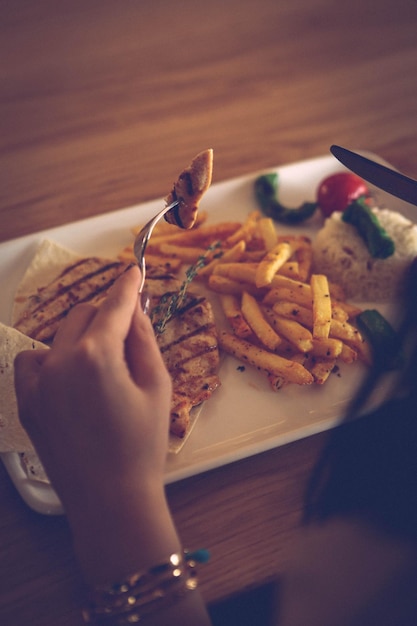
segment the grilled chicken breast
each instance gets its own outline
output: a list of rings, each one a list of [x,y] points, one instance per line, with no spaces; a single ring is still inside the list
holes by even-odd
[[[173,381],[173,395],[170,432],[181,438],[186,434],[191,409],[209,399],[211,395],[220,385],[220,380],[217,374],[220,362],[217,334],[211,303],[204,297],[190,290],[181,306],[166,324],[163,332],[157,333],[157,340],[165,363]],[[162,314],[170,295],[178,293],[181,282],[173,276],[160,274],[155,271],[147,279],[147,294],[151,299],[151,307],[160,307]],[[161,295],[165,302],[161,307]]]
[[[157,334],[157,339],[164,360],[173,380],[173,393],[170,432],[181,439],[186,435],[192,408],[209,398],[211,394],[220,384],[216,373],[219,365],[219,355],[216,330],[211,305],[204,297],[189,293],[181,307],[167,324],[164,332]],[[109,288],[126,267],[125,263],[92,257],[81,259],[67,266],[56,279],[38,290],[28,299],[27,306],[15,324],[15,328],[29,337],[47,344],[51,343],[59,325],[74,305],[81,302],[88,302],[96,304],[105,296]],[[158,306],[164,311],[165,301],[172,293],[177,293],[182,282],[158,268],[150,268],[147,278],[146,287],[150,311]]]
[[[174,185],[172,190],[166,200],[167,205],[178,200],[178,206],[167,213],[164,218],[170,223],[178,225],[180,228],[189,229],[194,225],[197,215],[199,203],[204,194],[210,186],[212,178],[213,162],[213,149],[207,149],[196,156],[188,167],[182,171]]]

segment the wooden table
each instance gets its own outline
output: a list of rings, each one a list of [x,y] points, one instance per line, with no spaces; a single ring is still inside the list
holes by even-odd
[[[346,4],[331,0],[210,0],[184,0],[176,4],[165,0],[74,0],[68,2],[19,0],[2,4],[0,26],[1,92],[0,125],[0,241],[165,195],[174,163],[184,165],[198,150],[210,146],[215,150],[215,181],[219,181],[268,167],[326,154],[332,143],[373,151],[407,173],[417,175],[417,8],[414,0],[353,0]],[[284,567],[299,518],[305,480],[324,438],[318,435],[170,486],[168,495],[185,545],[209,547],[215,556],[202,573],[202,592],[209,603],[262,583]],[[0,623],[9,626],[63,626],[79,624],[80,584],[65,518],[41,516],[26,508],[0,466]]]

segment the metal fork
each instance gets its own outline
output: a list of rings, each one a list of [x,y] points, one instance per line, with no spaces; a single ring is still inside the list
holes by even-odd
[[[133,251],[141,271],[142,277],[139,289],[139,294],[142,294],[145,281],[146,273],[145,250],[154,228],[156,225],[165,214],[179,205],[179,201],[174,201],[174,202],[166,206],[147,223],[145,225],[136,236],[133,247]]]

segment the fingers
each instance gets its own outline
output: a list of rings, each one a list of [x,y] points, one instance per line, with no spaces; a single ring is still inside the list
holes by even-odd
[[[167,389],[165,390],[170,392],[171,380],[168,374],[160,351],[155,338],[153,329],[150,320],[141,309],[138,305],[132,317],[131,326],[126,344],[126,357],[131,374],[134,380],[139,386],[162,385]]]
[[[105,337],[109,337],[113,340],[118,339],[124,341],[129,333],[132,317],[135,310],[138,306],[138,293],[140,282],[140,272],[138,266],[132,266],[118,278],[110,290],[106,298],[98,310],[88,329],[89,334]]]
[[[138,266],[133,266],[120,276],[109,292],[107,297],[93,317],[85,335],[99,342],[104,350],[105,341],[115,357],[119,347],[124,351],[119,355],[126,359],[130,374],[137,385],[145,387],[162,384],[166,389],[171,384],[158,346],[155,339],[154,332],[149,318],[143,311],[139,295],[140,273]]]
[[[37,350],[23,351],[16,356],[14,363],[14,380],[19,409],[19,415],[21,420],[25,427],[30,431],[31,421],[27,418],[35,413],[38,399],[38,387],[40,372],[44,362],[50,352],[49,348],[44,350]]]
[[[53,344],[54,348],[64,348],[68,346],[73,346],[84,334],[89,327],[91,323],[98,311],[97,307],[90,304],[79,304],[70,311],[65,320],[60,326],[55,336]]]
[[[49,348],[42,350],[29,350],[18,353],[14,362],[15,384],[19,392],[24,390],[38,380],[40,370],[49,352]]]
[[[114,337],[117,333],[123,340],[128,332],[132,313],[138,298],[138,285],[140,278],[139,270],[133,266],[118,279],[99,308],[89,304],[79,304],[72,309],[65,320],[60,326],[54,340],[54,348],[63,348],[74,345],[87,331]],[[97,323],[92,324],[96,317],[98,317]]]

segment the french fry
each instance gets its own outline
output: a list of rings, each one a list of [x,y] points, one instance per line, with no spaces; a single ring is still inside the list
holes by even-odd
[[[275,351],[282,341],[280,337],[268,323],[263,314],[256,299],[245,291],[242,295],[242,301],[241,306],[244,317],[251,328],[262,344],[272,351]]]
[[[256,270],[255,283],[257,287],[262,287],[270,285],[275,275],[285,262],[289,260],[293,253],[293,249],[289,243],[282,242],[284,243],[279,243],[263,257]]]
[[[333,316],[337,319],[342,319],[344,315],[346,321],[350,319],[354,319],[363,310],[358,307],[345,301],[335,300],[332,297],[332,302]]]
[[[171,233],[167,234],[157,235],[152,234],[152,235],[147,246],[147,250],[159,251],[162,244],[175,244],[179,245],[188,239],[190,231],[183,231],[179,230],[177,226],[173,226],[176,232]]]
[[[271,283],[271,289],[279,289],[284,288],[293,290],[295,292],[301,292],[304,294],[306,301],[309,297],[309,306],[312,307],[312,301],[311,288],[309,284],[301,281],[292,279],[288,277],[278,274],[276,274],[273,279]]]
[[[275,313],[280,316],[288,319],[292,319],[297,321],[304,326],[310,329],[314,328],[313,327],[313,314],[311,309],[295,303],[287,301],[280,301],[273,304],[272,308]]]
[[[208,277],[208,287],[213,291],[218,293],[227,294],[239,295],[246,291],[257,297],[261,298],[265,295],[265,291],[257,289],[254,284],[246,283],[242,281],[235,280],[213,273]]]
[[[298,261],[292,260],[284,263],[279,271],[280,275],[296,280],[300,280],[300,272],[299,265]],[[246,263],[254,262],[255,263],[259,263],[265,255],[265,250],[246,250],[242,257],[239,261]]]
[[[241,258],[245,251],[246,245],[246,241],[240,240],[231,248],[224,251],[220,249],[214,257],[209,263],[199,270],[198,275],[200,277],[205,277],[212,273],[214,269],[219,263],[238,262]]]
[[[174,273],[178,272],[181,267],[182,263],[181,259],[172,258],[146,253],[146,263],[147,267],[160,267],[165,269],[166,271]],[[133,253],[133,249],[132,244],[124,248],[118,255],[118,259],[126,263],[137,262],[137,260]]]
[[[371,365],[372,363],[372,355],[370,345],[361,334],[359,330],[349,323],[345,322],[342,323],[337,320],[331,319],[330,336],[341,339],[345,343],[356,351],[360,359],[366,364]]]
[[[272,326],[278,334],[286,339],[295,346],[297,350],[304,353],[308,353],[313,348],[313,340],[312,333],[306,328],[294,320],[286,319],[276,315],[268,315],[268,318]]]
[[[256,229],[257,222],[261,215],[259,211],[255,210],[250,213],[244,223],[232,234],[226,239],[226,245],[232,245],[241,239],[248,241],[252,238],[254,233]]]
[[[342,342],[342,350],[339,356],[340,360],[345,363],[350,364],[356,361],[358,357],[358,354],[356,350],[350,346],[345,343]]]
[[[296,352],[292,355],[291,360],[292,360],[299,363],[303,365],[306,363],[308,356],[309,355],[300,352]]]
[[[350,344],[355,344],[363,340],[360,331],[348,322],[341,322],[335,319],[332,319],[330,325],[330,336],[340,339],[345,342],[347,342]]]
[[[290,343],[286,338],[282,337],[282,340],[276,351],[276,353],[282,356],[291,360],[295,360],[303,365],[306,359],[306,354],[298,350],[294,344]],[[271,326],[273,322],[271,319]]]
[[[187,240],[193,245],[201,245],[202,247],[206,247],[211,243],[218,240],[224,242],[239,229],[241,225],[240,222],[222,222],[215,224],[208,224],[195,229],[194,228],[188,231],[184,230],[179,232],[181,232],[185,238],[187,232],[188,234]]]
[[[313,344],[311,354],[315,357],[326,359],[335,359],[341,355],[345,344],[341,340],[333,338],[313,338]]]
[[[298,280],[303,282],[307,282],[311,274],[312,263],[313,259],[313,251],[312,247],[310,243],[304,243],[298,247],[295,253],[295,257],[298,264]]]
[[[279,355],[292,360],[295,360],[300,363],[303,364],[306,358],[306,354],[302,353],[294,344],[288,341],[285,337],[281,336],[281,341],[279,345],[275,351]],[[269,322],[273,328],[276,316],[272,310],[267,308],[262,308],[263,311],[266,318]]]
[[[281,275],[296,280],[300,280],[300,272],[299,265],[298,261],[289,261],[284,263],[280,269],[279,272]]]
[[[265,251],[263,248],[254,250],[249,250],[246,248],[245,252],[242,257],[241,262],[248,263],[254,263],[256,264],[260,262],[265,255]]]
[[[367,365],[371,366],[373,362],[373,357],[371,347],[368,341],[363,338],[360,341],[358,337],[356,341],[350,344],[347,342],[357,353],[360,360]]]
[[[204,256],[207,251],[203,248],[188,247],[167,243],[163,243],[159,245],[159,252],[163,254],[172,258],[182,259],[180,260],[184,263],[194,264],[199,258]]]
[[[320,358],[316,359],[310,370],[313,376],[315,383],[320,385],[324,384],[333,370],[336,364],[336,359],[324,359]]]
[[[240,295],[246,287],[240,282],[220,275],[213,273],[208,277],[208,287],[212,290],[217,293],[222,294]]]
[[[329,290],[328,281],[326,276],[322,274],[312,274],[310,281],[312,296],[313,326],[313,338],[327,338],[329,335],[332,316],[331,300]]]
[[[147,250],[159,250],[162,244],[173,244],[178,246],[197,247],[205,249],[215,241],[222,241],[237,230],[240,226],[240,222],[226,222],[218,224],[201,226],[200,228],[193,228],[185,230],[180,229],[176,226],[168,224],[173,230],[159,234],[154,230],[147,247]]]
[[[332,313],[332,318],[342,323],[347,321],[349,320],[349,316],[347,312],[343,307],[339,306],[339,304],[332,301],[331,305]]]
[[[280,301],[285,301],[294,303],[294,304],[302,306],[311,310],[312,305],[310,285],[305,285],[306,289],[281,287],[276,289],[270,289],[265,296],[263,303],[268,306]]]
[[[167,271],[174,273],[177,273],[180,269],[182,265],[182,260],[180,259],[170,258],[161,256],[157,256],[152,254],[146,254],[146,264],[149,268],[152,267],[159,267],[163,268]]]
[[[275,246],[277,242],[277,235],[274,223],[272,219],[268,217],[264,217],[259,219],[258,224],[259,233],[264,245],[265,250],[268,251],[272,250]]]
[[[311,241],[309,237],[301,235],[295,235],[289,234],[281,235],[277,234],[277,242],[287,242],[291,244],[294,250],[296,250],[300,247],[307,245],[311,245]]]
[[[245,319],[240,306],[240,299],[236,296],[232,294],[220,294],[220,302],[224,313],[234,333],[239,337],[244,338],[249,337],[252,333],[252,329]]]
[[[304,366],[294,361],[287,359],[254,345],[247,341],[225,331],[221,331],[219,338],[219,344],[225,351],[246,363],[275,376],[282,377],[286,382],[302,385],[313,383],[313,376]]]
[[[220,263],[215,266],[213,273],[214,275],[218,275],[238,281],[242,281],[246,283],[251,283],[255,285],[256,270],[256,266],[251,264],[245,263]]]

